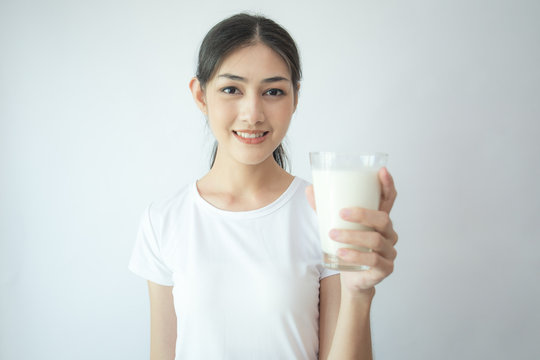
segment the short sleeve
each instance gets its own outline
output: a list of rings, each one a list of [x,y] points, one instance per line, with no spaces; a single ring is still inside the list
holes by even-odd
[[[151,219],[150,214],[151,204],[145,210],[142,217],[135,245],[131,257],[128,268],[137,275],[147,280],[163,285],[173,286],[172,272],[164,262],[161,255],[159,243]]]
[[[319,281],[329,276],[340,274],[340,273],[341,272],[330,269],[329,269],[321,265]]]

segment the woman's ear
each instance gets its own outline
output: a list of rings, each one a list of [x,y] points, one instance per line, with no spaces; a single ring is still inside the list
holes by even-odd
[[[189,83],[189,87],[191,91],[194,100],[197,105],[202,112],[206,115],[207,115],[207,106],[204,92],[199,81],[197,77],[193,77]]]
[[[295,112],[297,107],[299,94],[300,88],[300,82],[298,82],[296,87],[297,87],[295,92],[294,95],[294,110]]]

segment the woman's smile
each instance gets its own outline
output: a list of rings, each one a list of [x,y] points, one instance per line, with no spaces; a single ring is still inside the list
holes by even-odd
[[[246,144],[257,144],[261,143],[266,140],[268,133],[269,135],[269,131],[253,130],[240,130],[236,131],[234,129],[232,132],[239,141]]]

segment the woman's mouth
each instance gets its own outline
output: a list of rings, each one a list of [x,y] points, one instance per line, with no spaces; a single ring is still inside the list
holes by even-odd
[[[233,133],[238,140],[243,143],[248,144],[258,144],[264,141],[269,131],[234,131],[233,129]]]

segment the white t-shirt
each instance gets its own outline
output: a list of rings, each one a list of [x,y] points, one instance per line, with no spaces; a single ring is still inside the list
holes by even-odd
[[[338,273],[323,267],[316,215],[309,205],[304,193],[307,182],[296,176],[286,191],[274,202],[258,210],[235,212],[221,210],[208,203],[200,196],[194,183],[181,189],[176,195],[162,202],[151,204],[145,211],[129,267],[136,274],[155,283],[172,286],[177,320],[176,359],[229,359],[233,360],[252,359],[317,359],[319,342],[318,334],[319,316],[319,283],[322,278]]]

